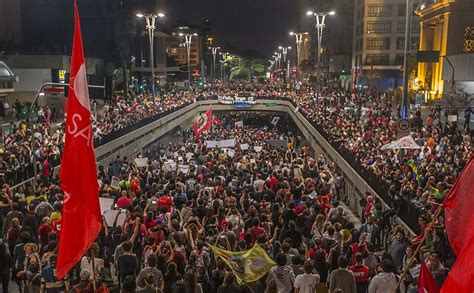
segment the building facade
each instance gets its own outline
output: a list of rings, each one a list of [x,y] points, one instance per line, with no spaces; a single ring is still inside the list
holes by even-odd
[[[354,12],[353,37],[352,72],[355,85],[361,88],[368,88],[379,91],[384,91],[390,89],[395,89],[402,86],[402,69],[404,60],[406,16],[406,0],[354,0],[353,14]],[[420,20],[418,16],[414,15],[412,19],[411,41],[410,45],[412,50],[417,50],[419,44],[420,28]],[[415,9],[418,3],[415,3]]]
[[[464,62],[457,62],[456,60],[464,60],[460,55],[474,52],[474,1],[470,0],[426,0],[421,3],[416,12],[420,17],[421,20],[420,51],[439,51],[440,58],[438,62],[424,63],[418,63],[418,80],[417,84],[418,90],[426,94],[429,98],[438,99],[451,90],[452,69],[447,67],[449,63],[443,61],[441,56],[453,56],[453,63],[455,68],[454,79],[458,81],[457,73],[467,71],[461,68],[468,64]],[[444,74],[447,70],[451,74]],[[443,74],[445,77],[443,81]]]
[[[180,30],[175,31],[177,32],[172,32],[171,36],[167,39],[166,44],[166,53],[178,63],[178,65],[183,66],[188,64],[187,57],[187,50],[185,42],[185,36],[179,36]],[[202,37],[198,33],[200,31],[193,29],[183,31],[183,33],[194,33],[198,34],[197,36],[193,36],[192,38],[190,50],[190,59],[191,67],[195,68],[200,66],[202,51]]]

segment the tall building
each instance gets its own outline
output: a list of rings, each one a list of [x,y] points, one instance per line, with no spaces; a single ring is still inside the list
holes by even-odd
[[[358,88],[367,87],[376,90],[383,91],[389,89],[393,89],[402,86],[402,70],[404,59],[405,35],[406,0],[354,0],[354,7],[353,44],[352,65],[353,77]],[[418,16],[413,16],[412,22],[411,47],[414,51],[418,48],[420,27],[420,20]]]
[[[171,37],[168,38],[166,42],[166,52],[168,56],[174,59],[178,64],[182,66],[187,65],[187,50],[184,36],[179,36],[179,31],[175,31],[177,32],[172,32]],[[198,35],[192,37],[192,40],[190,50],[190,59],[191,67],[195,68],[200,66],[202,51],[201,40],[202,38]],[[195,29],[190,29],[183,32],[185,33],[198,33],[199,31]]]
[[[294,25],[295,26],[291,29],[297,32],[303,33],[308,31],[308,34],[303,36],[303,37],[300,49],[300,63],[305,62],[303,63],[307,63],[310,59],[311,45],[312,44],[310,32],[312,32],[314,25],[314,21],[306,16],[306,11],[313,8],[314,2],[313,0],[299,0],[297,4],[296,18],[297,20]],[[295,36],[291,36],[292,40],[291,46],[296,48],[295,40]]]
[[[78,2],[85,53],[86,57],[103,59],[101,67],[94,71],[103,78],[107,77],[109,93],[117,87],[123,87],[128,79],[125,68],[129,68],[135,71],[139,79],[148,79],[151,68],[149,62],[150,57],[148,34],[145,28],[145,20],[136,17],[137,13],[153,13],[166,10],[166,0],[82,0]],[[72,47],[72,36],[74,23],[73,12],[73,1],[53,0],[48,1],[28,0],[0,0],[0,51],[4,51],[8,54],[43,55],[52,55],[65,56],[70,55]],[[154,65],[157,78],[166,77],[166,56],[164,43],[167,33],[163,33],[162,27],[167,27],[158,22],[154,43]],[[69,68],[50,68],[60,70],[69,70]]]
[[[321,50],[321,61],[320,66],[324,72],[342,74],[350,72],[352,49],[352,42],[348,42],[352,37],[353,15],[353,0],[340,0],[336,1],[326,0],[305,0],[308,6],[305,10],[311,10],[318,13],[327,13],[334,10],[335,15],[327,15],[324,22],[325,26],[322,35],[321,48],[318,48],[318,42],[315,18],[314,16],[301,16],[307,18],[305,23],[309,23],[310,41],[309,57],[313,65],[317,67],[317,63],[318,50]]]
[[[470,53],[470,60],[474,60],[471,53],[474,53],[474,1],[470,0],[424,0],[416,11],[421,19],[420,51],[439,51],[439,56],[444,56],[448,56],[455,68],[455,80],[462,80],[461,75],[466,75],[467,71],[472,71],[472,65],[469,66],[465,57],[454,57],[454,55],[462,55]],[[439,62],[423,63],[418,63],[418,89],[426,94],[430,98],[440,98],[442,94],[450,91],[450,87],[444,84],[451,79],[451,74],[445,74],[445,71],[453,72],[447,63],[440,57]],[[443,82],[443,75],[447,76]]]

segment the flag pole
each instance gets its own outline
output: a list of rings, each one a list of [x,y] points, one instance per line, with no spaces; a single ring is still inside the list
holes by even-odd
[[[441,204],[440,204],[437,209],[431,221],[426,230],[425,234],[417,246],[417,247],[413,254],[408,261],[405,268],[400,276],[399,280],[398,280],[396,288],[394,292],[398,290],[400,285],[403,280],[404,277],[408,271],[417,255],[419,252],[428,235],[431,231],[436,221],[440,215],[443,209],[443,205]]]
[[[91,253],[92,269],[92,273],[93,279],[92,277],[93,287],[93,291],[94,293],[97,292],[96,283],[96,275],[95,258],[95,250],[94,252],[91,248]]]

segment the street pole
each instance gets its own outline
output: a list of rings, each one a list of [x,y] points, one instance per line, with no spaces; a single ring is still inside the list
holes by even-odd
[[[224,70],[223,72],[224,61],[222,60],[220,60],[220,68],[221,74],[220,72],[221,81],[223,81],[223,74]]]
[[[154,32],[156,28],[155,24],[156,20],[156,18],[160,17],[164,17],[164,13],[152,14],[142,14],[140,13],[135,16],[142,18],[145,18],[146,24],[146,28],[148,31],[149,38],[150,52],[150,60],[151,74],[152,94],[154,99],[155,97],[155,74],[154,69],[155,71],[154,60]]]
[[[185,38],[185,43],[187,51],[188,72],[188,83],[190,87],[191,85],[191,71],[190,54],[192,41],[192,37],[195,36],[197,36],[197,33],[189,34],[185,34],[181,33],[178,35],[186,37]]]
[[[220,59],[221,67],[221,79],[223,83],[225,80],[225,65],[226,59],[229,53],[225,52],[220,52],[222,53],[219,53],[222,57],[221,61]]]
[[[325,27],[325,19],[327,15],[335,15],[334,11],[318,13],[318,12],[309,11],[308,10],[307,15],[314,16],[316,21],[316,25],[315,25],[317,32],[317,41],[318,45],[317,60],[317,67],[318,75],[320,75],[321,58],[322,48],[322,41],[323,31]]]
[[[297,53],[297,59],[296,66],[299,72],[300,61],[301,47],[303,39],[303,36],[309,34],[306,32],[301,33],[299,32],[291,32],[288,34],[296,36],[295,37]]]
[[[404,60],[403,83],[403,91],[401,105],[401,115],[402,119],[406,119],[407,115],[408,86],[409,80],[409,67],[410,55],[411,33],[412,12],[413,6],[413,0],[406,0],[406,13],[405,36],[405,45]]]
[[[148,17],[146,18],[147,22],[147,26],[149,34],[150,50],[150,61],[151,73],[152,93],[154,99],[155,97],[155,75],[154,68],[155,70],[154,61],[154,45],[153,47],[154,40],[154,36],[155,24],[154,26],[155,21],[155,17]],[[150,20],[152,24],[151,26],[150,24]]]
[[[210,47],[212,54],[213,58],[212,73],[212,79],[214,83],[215,81],[216,77],[216,56],[220,47]]]

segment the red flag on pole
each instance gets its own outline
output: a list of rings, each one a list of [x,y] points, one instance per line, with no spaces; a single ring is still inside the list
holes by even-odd
[[[59,242],[56,278],[62,279],[75,264],[79,261],[96,239],[102,227],[102,220],[100,211],[96,165],[93,138],[92,123],[84,57],[79,17],[76,0],[74,0],[74,11],[75,21],[69,87],[69,94],[67,107],[66,130],[66,137],[60,172],[61,186],[64,193],[64,199],[62,211],[62,217],[61,238]]]
[[[449,241],[454,252],[459,256],[464,248],[470,243],[472,236],[474,236],[474,213],[471,212],[474,205],[474,155],[473,155],[458,178],[443,202],[443,207],[445,211],[445,216],[446,228]]]
[[[465,247],[461,254],[458,254],[455,262],[443,284],[441,289],[441,293],[449,293],[474,292],[474,271],[472,268],[474,261],[474,243],[471,239],[471,243]]]
[[[470,292],[474,291],[474,272],[471,265],[474,261],[474,213],[471,212],[474,205],[474,155],[473,155],[456,181],[443,203],[445,214],[446,229],[449,241],[457,257],[457,259],[441,289],[441,292]]]
[[[206,112],[200,115],[200,116],[195,122],[193,126],[193,130],[197,139],[201,138],[200,137],[200,134],[211,129],[213,121],[212,116],[212,109],[211,109]]]
[[[439,288],[432,275],[425,263],[426,262],[422,262],[421,265],[420,273],[418,281],[418,292],[421,293],[439,293]]]

